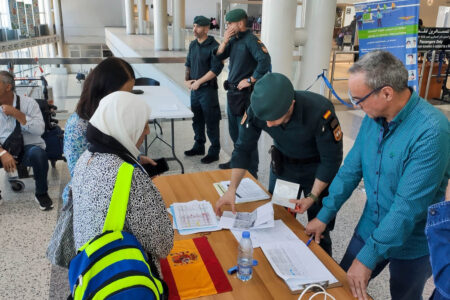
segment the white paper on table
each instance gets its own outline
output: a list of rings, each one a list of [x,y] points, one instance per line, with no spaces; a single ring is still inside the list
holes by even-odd
[[[250,213],[246,212],[239,212],[235,214],[229,211],[225,211],[220,219],[219,223],[219,227],[223,228],[234,229],[246,230],[252,228],[266,228],[274,226],[274,214],[273,207],[271,201],[259,207]]]
[[[236,194],[236,198],[235,203],[237,204],[255,201],[262,200],[270,199],[270,195],[269,195],[255,182],[251,179],[246,177],[242,179],[237,189]],[[221,192],[226,192],[231,181],[221,181],[223,182],[213,184],[220,196],[222,196]],[[216,187],[217,184],[220,184],[220,187]]]
[[[339,282],[314,254],[300,239],[296,241],[288,241],[281,243],[265,243],[260,246],[262,250],[277,275],[284,279],[291,291],[295,291],[303,289],[305,284],[320,283],[328,282],[328,284]]]
[[[261,245],[265,243],[276,242],[282,242],[294,240],[298,240],[298,237],[286,226],[282,220],[274,220],[274,227],[270,228],[250,229],[250,237],[252,241],[253,248],[261,247]],[[240,241],[242,234],[242,230],[234,230],[230,230],[238,242]]]
[[[176,223],[177,229],[181,230],[186,229],[198,229],[203,228],[214,227],[218,225],[217,219],[210,202],[205,200],[202,201],[195,200],[183,203],[173,203],[171,206],[173,209],[174,222]]]
[[[295,209],[295,203],[291,203],[290,204],[289,199],[297,199],[298,192],[300,188],[299,184],[279,179],[277,179],[276,182],[272,198],[272,204],[276,204],[293,209]]]

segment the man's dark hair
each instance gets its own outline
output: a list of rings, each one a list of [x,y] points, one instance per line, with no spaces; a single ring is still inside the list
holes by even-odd
[[[13,93],[15,90],[15,83],[14,76],[10,73],[7,71],[0,71],[0,79],[3,83],[7,84],[11,84]]]
[[[125,83],[132,79],[135,79],[135,75],[133,69],[129,63],[117,57],[109,57],[96,66],[87,77],[84,84],[80,99],[77,105],[76,112],[81,119],[88,120],[91,118],[98,106],[101,99],[113,92],[120,90]]]

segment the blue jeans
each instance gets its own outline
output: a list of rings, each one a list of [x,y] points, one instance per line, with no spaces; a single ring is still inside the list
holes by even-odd
[[[24,148],[24,155],[21,163],[22,165],[32,167],[35,181],[35,195],[41,195],[46,194],[48,189],[47,178],[48,168],[49,170],[47,153],[43,149],[38,146],[32,145],[26,145]]]
[[[371,275],[371,279],[375,278],[386,266],[389,262],[390,280],[390,291],[392,300],[421,300],[424,287],[427,280],[431,275],[431,267],[428,255],[416,259],[404,260],[391,258],[384,260],[377,264]],[[361,237],[356,233],[354,233],[342,260],[339,265],[347,272],[353,262],[360,250],[365,244]]]
[[[229,106],[227,104],[228,125],[229,133],[231,138],[233,142],[235,145],[237,141],[239,136],[239,129],[241,126],[241,122],[242,116],[238,116],[231,113],[230,110]],[[258,150],[256,147],[255,151],[252,152],[250,161],[250,165],[248,170],[256,179],[257,177],[258,167],[259,161]]]

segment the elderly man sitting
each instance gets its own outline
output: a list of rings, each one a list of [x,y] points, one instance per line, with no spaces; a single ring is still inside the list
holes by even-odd
[[[1,70],[0,75],[0,157],[1,160],[0,165],[8,172],[14,172],[17,168],[18,161],[21,165],[32,166],[36,185],[35,195],[35,199],[39,204],[41,210],[49,210],[53,208],[53,204],[47,193],[48,187],[47,183],[48,163],[48,158],[45,149],[45,143],[41,136],[44,133],[45,125],[42,114],[36,101],[28,97],[19,97],[15,92],[15,88],[14,77],[9,73]],[[12,144],[19,144],[16,142],[12,143],[13,138],[21,143],[21,134],[23,137],[23,153],[10,153]]]

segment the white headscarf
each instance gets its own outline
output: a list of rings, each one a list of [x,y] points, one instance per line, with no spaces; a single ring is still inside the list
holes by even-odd
[[[117,91],[106,96],[101,100],[97,109],[89,121],[92,125],[105,134],[113,137],[121,144],[136,158],[140,153],[136,145],[150,116],[151,109],[143,99],[129,92]]]

